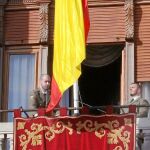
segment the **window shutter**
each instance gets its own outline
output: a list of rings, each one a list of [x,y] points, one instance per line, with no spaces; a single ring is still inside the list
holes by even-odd
[[[20,44],[35,43],[39,43],[39,33],[40,25],[39,10],[34,9],[32,10],[20,10],[16,11],[10,10],[5,12],[5,40],[6,44]]]
[[[136,79],[139,82],[146,81],[150,81],[150,2],[148,3],[136,3],[135,8],[135,60],[136,60],[135,64],[135,68],[136,72],[135,71]]]
[[[124,6],[124,2],[119,1],[117,2],[111,1],[93,0],[89,0],[88,2],[89,6],[90,22],[90,29],[87,43],[95,43],[114,42],[124,42],[125,40],[125,15]]]

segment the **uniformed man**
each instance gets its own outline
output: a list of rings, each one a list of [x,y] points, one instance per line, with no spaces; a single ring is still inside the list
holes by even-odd
[[[145,99],[141,97],[141,85],[138,83],[132,83],[131,85],[130,83],[130,86],[129,90],[131,98],[128,103],[130,105],[149,105],[149,102]],[[138,107],[137,110],[137,117],[147,117],[148,115],[149,107]]]
[[[39,107],[43,108],[46,107],[50,100],[50,82],[51,80],[49,75],[47,74],[42,74],[40,77],[40,87],[34,90],[30,93],[30,99],[29,101],[30,105],[30,109],[41,108]]]

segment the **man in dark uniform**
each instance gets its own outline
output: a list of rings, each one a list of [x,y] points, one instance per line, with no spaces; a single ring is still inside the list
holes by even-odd
[[[43,74],[42,76],[41,74],[40,81],[40,87],[32,91],[30,95],[30,99],[29,101],[30,105],[30,109],[33,109],[43,107],[43,108],[46,107],[50,100],[50,80],[51,80],[49,75],[45,74]]]

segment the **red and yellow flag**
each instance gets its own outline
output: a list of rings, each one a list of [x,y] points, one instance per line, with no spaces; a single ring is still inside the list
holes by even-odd
[[[57,106],[65,90],[67,89],[76,82],[81,74],[81,64],[84,59],[85,59],[85,45],[86,47],[85,41],[86,41],[89,28],[89,22],[88,9],[87,0],[55,0],[55,9],[54,42],[54,47],[53,68],[53,73],[51,87],[51,100],[47,108],[47,112],[52,110],[53,108]]]

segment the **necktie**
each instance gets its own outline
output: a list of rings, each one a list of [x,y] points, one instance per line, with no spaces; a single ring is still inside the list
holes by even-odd
[[[135,100],[133,99],[131,99],[130,102],[131,103]]]
[[[43,100],[45,108],[46,106],[46,93],[42,94],[44,95],[44,99]]]

